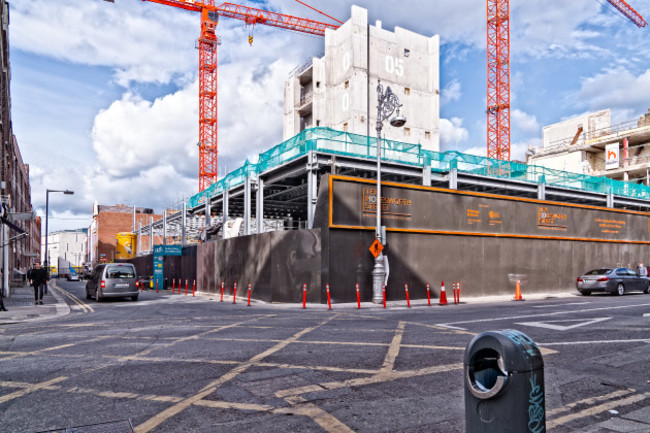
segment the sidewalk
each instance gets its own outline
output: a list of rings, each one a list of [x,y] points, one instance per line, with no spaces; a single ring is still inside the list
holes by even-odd
[[[0,311],[0,325],[37,321],[59,316],[63,316],[70,313],[70,308],[61,295],[54,289],[55,285],[55,281],[48,282],[48,293],[43,296],[43,305],[34,305],[34,290],[29,284],[21,287],[11,287],[10,292],[11,296],[4,298],[4,305],[8,311]]]

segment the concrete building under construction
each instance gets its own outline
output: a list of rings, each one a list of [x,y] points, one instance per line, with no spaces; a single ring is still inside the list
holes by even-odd
[[[368,24],[368,10],[352,5],[350,19],[335,31],[327,30],[325,37],[325,50],[323,58],[314,58],[295,70],[285,85],[284,124],[284,140],[290,139],[306,129],[317,127],[327,127],[337,130],[362,135],[375,135],[378,79],[386,86],[390,86],[403,104],[402,111],[409,120],[403,129],[385,129],[385,139],[418,144],[425,149],[437,151],[439,147],[439,39],[437,35],[427,37],[399,27],[392,32],[383,28],[379,20],[374,26]]]
[[[614,125],[610,121],[610,110],[604,110],[586,114],[543,128],[543,147],[529,150],[528,162],[545,167],[596,176],[650,185],[650,110],[638,119]]]

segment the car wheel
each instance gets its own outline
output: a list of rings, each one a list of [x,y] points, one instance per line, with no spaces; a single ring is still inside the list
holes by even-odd
[[[136,302],[138,299],[138,295],[135,295],[131,296],[131,301]]]
[[[621,283],[620,282],[617,286],[616,293],[619,297],[620,296],[624,295],[625,291],[624,285]]]
[[[650,294],[650,283],[648,283],[648,285],[646,287],[645,293],[648,294]]]
[[[580,291],[580,294],[583,296],[589,296],[591,295],[591,291]]]

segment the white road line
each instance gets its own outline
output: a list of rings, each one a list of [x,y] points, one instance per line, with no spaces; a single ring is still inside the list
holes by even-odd
[[[586,304],[590,304],[590,302],[580,302],[576,303],[556,304],[549,305],[533,306],[533,308],[539,308],[537,309],[545,308],[549,308],[565,306],[582,305]]]
[[[611,317],[601,317],[603,318],[580,319],[575,319],[557,320],[542,322],[518,322],[514,324],[526,326],[537,327],[559,331],[564,331],[584,326],[590,325],[611,319]],[[567,325],[563,325],[559,323],[569,322],[574,324]]]
[[[633,339],[623,340],[619,339],[613,340],[604,340],[582,341],[554,342],[549,343],[547,342],[535,342],[539,346],[557,346],[570,345],[603,344],[631,343],[650,343],[650,338],[645,339]]]
[[[553,312],[547,312],[543,313],[513,316],[503,317],[496,317],[481,319],[451,322],[437,324],[437,326],[450,326],[460,324],[467,324],[487,322],[498,321],[516,320],[541,317],[546,318],[550,316],[556,316],[569,314],[573,315],[581,313],[585,313],[604,310],[609,311],[617,309],[633,308],[646,307],[650,307],[650,303],[646,303],[644,304],[639,304],[619,306],[611,306],[578,310],[572,310]]]

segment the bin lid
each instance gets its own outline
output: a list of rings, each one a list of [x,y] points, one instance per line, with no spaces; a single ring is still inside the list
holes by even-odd
[[[488,331],[480,334],[474,337],[466,348],[464,359],[464,364],[469,367],[476,361],[475,356],[479,351],[486,349],[490,349],[495,351],[499,354],[501,367],[508,373],[516,372],[531,371],[543,368],[544,364],[540,350],[532,339],[522,332],[515,330],[503,330],[501,331]]]

